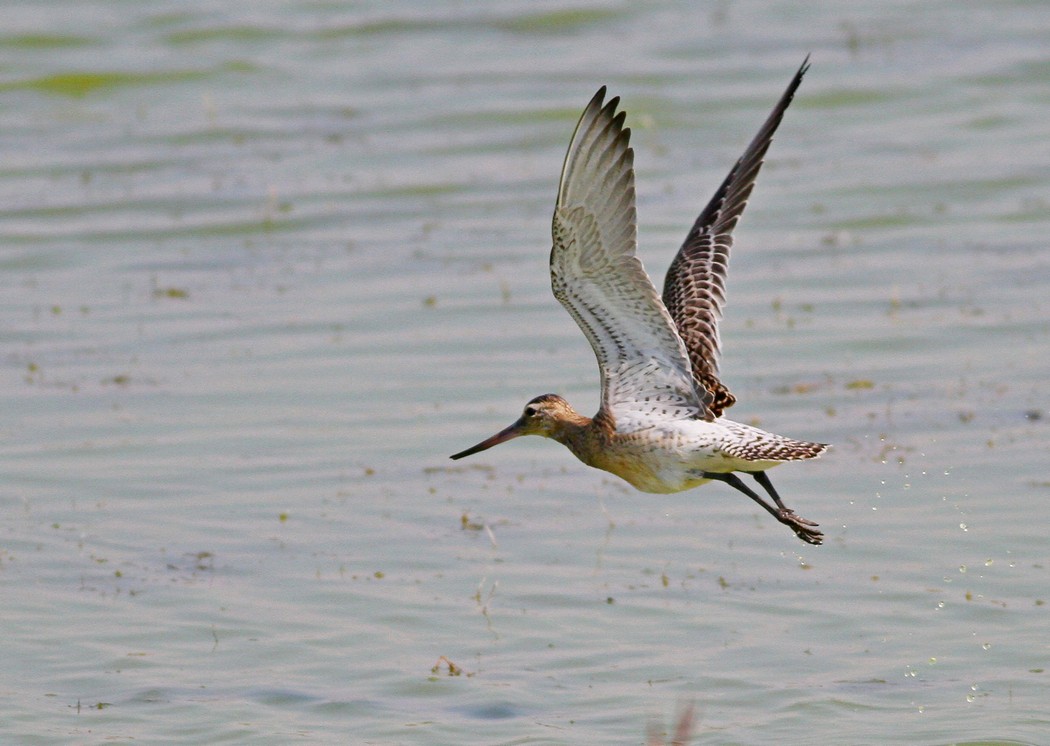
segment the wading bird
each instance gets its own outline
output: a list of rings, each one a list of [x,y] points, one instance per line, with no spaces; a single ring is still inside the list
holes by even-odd
[[[722,412],[737,401],[717,375],[721,347],[718,327],[725,299],[725,280],[734,229],[746,205],[771,140],[809,65],[807,57],[773,110],[692,227],[667,272],[662,299],[636,256],[637,237],[633,157],[624,112],[617,113],[618,96],[605,103],[606,88],[602,87],[589,102],[576,127],[563,166],[553,220],[550,270],[554,295],[576,321],[596,354],[601,377],[601,407],[592,419],[578,413],[560,395],[545,394],[528,401],[520,418],[505,430],[451,457],[458,460],[519,436],[536,434],[559,441],[584,463],[619,476],[641,491],[665,494],[689,489],[713,480],[724,482],[748,496],[807,543],[821,545],[824,534],[784,504],[765,472],[780,463],[814,458],[826,450],[827,444],[794,440],[724,418]],[[736,473],[749,474],[773,500],[773,505],[745,484]]]

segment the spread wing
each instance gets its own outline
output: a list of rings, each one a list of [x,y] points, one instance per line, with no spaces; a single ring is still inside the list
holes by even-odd
[[[718,378],[720,343],[718,325],[725,300],[725,281],[730,252],[733,242],[732,233],[746,205],[772,139],[808,67],[808,55],[766,121],[696,221],[670,267],[665,280],[663,300],[686,346],[696,383],[702,394],[709,420],[717,417],[737,400]]]
[[[655,288],[636,255],[636,219],[633,158],[623,112],[616,114],[617,97],[604,104],[605,87],[590,100],[575,130],[564,163],[553,220],[553,245],[550,260],[553,293],[583,330],[596,355],[602,379],[602,395],[599,415],[610,419],[621,431],[644,427],[647,414],[668,418],[702,416],[703,409],[696,391],[686,349]]]

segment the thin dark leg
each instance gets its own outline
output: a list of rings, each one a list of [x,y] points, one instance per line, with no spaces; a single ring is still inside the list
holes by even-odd
[[[761,485],[774,501],[778,507],[782,510],[793,512],[788,509],[779,496],[768,477],[764,471],[750,473],[753,478]]]
[[[722,473],[708,472],[704,472],[703,477],[707,479],[721,481],[735,488],[749,497],[761,506],[768,512],[779,519],[780,513],[777,509],[770,505],[760,496],[748,487],[732,472]]]
[[[784,505],[764,472],[756,472],[752,474],[756,480],[770,495],[778,507],[775,508],[747,486],[733,473],[704,472],[703,477],[708,479],[721,481],[731,486],[749,497],[761,506],[780,522],[790,527],[802,541],[815,545],[822,544],[823,534],[814,528],[817,524],[797,516]]]
[[[781,499],[765,472],[751,472],[751,476],[763,487],[781,510],[794,514],[794,511],[786,506]],[[807,525],[815,526],[820,524],[795,516],[798,521]]]

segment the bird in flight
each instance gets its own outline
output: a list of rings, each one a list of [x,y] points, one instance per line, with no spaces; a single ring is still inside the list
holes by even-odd
[[[818,546],[824,539],[815,522],[800,517],[783,503],[766,472],[780,463],[814,458],[828,449],[826,444],[796,440],[724,418],[723,413],[737,401],[717,374],[721,348],[718,326],[725,301],[725,283],[733,232],[746,205],[769,145],[809,65],[807,57],[760,129],[691,228],[667,272],[662,299],[636,255],[637,238],[633,154],[617,96],[605,103],[605,86],[594,95],[579,120],[565,158],[553,217],[550,268],[553,294],[580,326],[596,355],[601,379],[601,405],[593,419],[580,414],[557,394],[545,394],[528,401],[519,420],[493,436],[450,457],[458,460],[522,435],[538,435],[560,441],[583,463],[618,475],[640,491],[671,494],[713,481],[723,482],[748,496],[805,542]],[[772,504],[736,475],[747,474],[768,494]]]

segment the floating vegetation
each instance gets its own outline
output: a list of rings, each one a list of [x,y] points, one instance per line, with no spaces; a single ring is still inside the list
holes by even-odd
[[[41,92],[78,98],[100,90],[129,86],[145,86],[164,83],[175,83],[206,78],[210,74],[203,70],[184,70],[152,73],[96,72],[59,73],[33,78],[13,81],[0,84],[0,91],[19,90],[33,90]]]
[[[159,288],[154,289],[152,294],[154,298],[162,298],[185,299],[189,297],[189,292],[183,288],[171,287]]]
[[[26,374],[24,378],[25,382],[30,384],[39,383],[42,381],[42,374],[37,363],[33,362],[28,362],[26,368]]]
[[[443,666],[445,668],[449,677],[464,675],[464,670],[447,657],[442,654],[431,669],[431,673],[435,675],[441,672]],[[473,676],[473,673],[466,673],[468,677]]]
[[[521,34],[543,33],[548,34],[556,33],[567,34],[576,33],[582,28],[614,19],[617,16],[615,12],[603,9],[566,9],[534,13],[530,15],[525,14],[495,21],[491,24],[502,31]]]
[[[112,703],[104,702],[100,701],[93,705],[87,705],[88,709],[102,710],[112,706]],[[78,699],[76,703],[75,708],[78,715],[82,711],[82,706],[81,701]]]
[[[16,48],[31,49],[44,49],[77,47],[93,45],[96,41],[92,37],[68,34],[32,33],[7,36],[3,38],[0,44]]]

